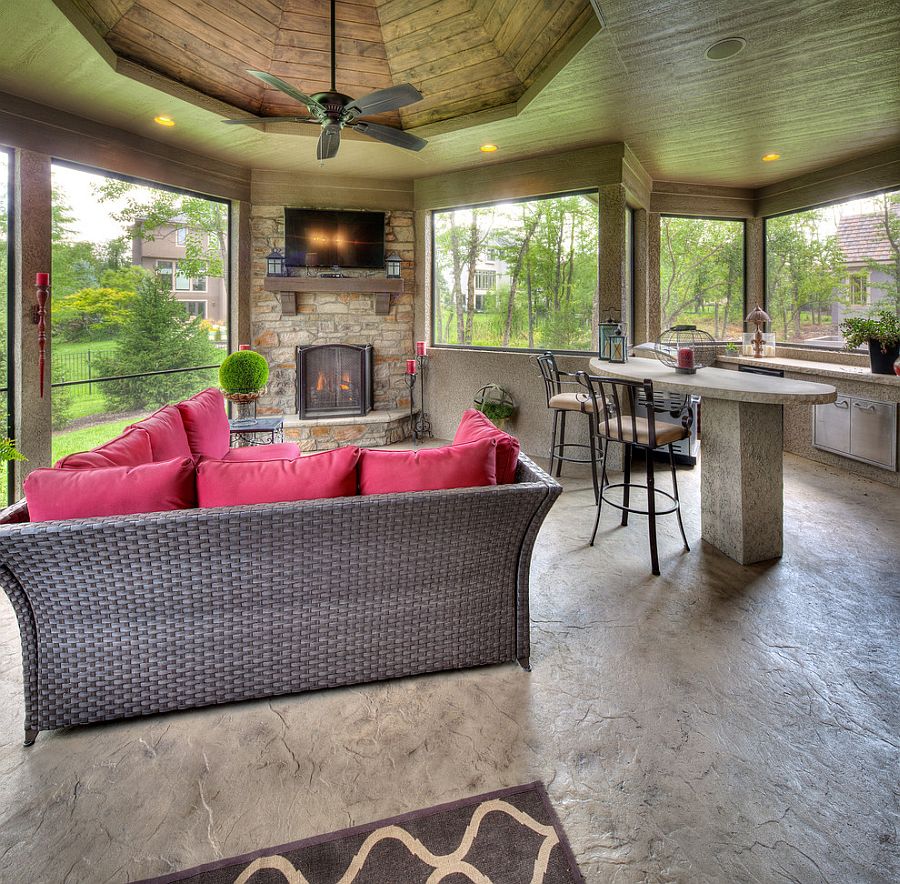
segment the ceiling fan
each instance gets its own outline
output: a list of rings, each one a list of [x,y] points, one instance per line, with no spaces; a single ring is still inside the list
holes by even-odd
[[[336,90],[336,43],[335,30],[336,0],[331,0],[331,87],[329,91],[307,95],[277,77],[265,72],[253,70],[247,72],[306,106],[309,116],[283,116],[264,118],[279,122],[317,123],[322,129],[317,146],[317,159],[323,161],[334,157],[339,149],[342,129],[348,127],[378,141],[417,152],[426,146],[427,141],[411,134],[395,128],[365,121],[361,117],[395,110],[421,100],[423,96],[415,87],[408,83],[377,90],[359,99],[354,99]],[[248,125],[260,123],[260,118],[224,120],[228,124]]]

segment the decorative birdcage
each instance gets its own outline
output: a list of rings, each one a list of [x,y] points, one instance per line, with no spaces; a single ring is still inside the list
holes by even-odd
[[[497,426],[502,428],[508,419],[514,414],[516,406],[515,402],[507,390],[494,383],[481,387],[474,397],[475,408],[480,411]]]
[[[664,331],[657,339],[654,352],[658,359],[666,365],[675,369],[677,373],[693,374],[700,368],[711,365],[716,357],[716,349],[714,339],[710,334],[691,325],[678,325]]]

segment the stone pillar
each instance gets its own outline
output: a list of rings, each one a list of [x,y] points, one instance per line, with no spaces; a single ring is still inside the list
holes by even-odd
[[[702,404],[701,522],[703,539],[743,565],[781,557],[783,540],[783,417],[781,405],[704,398]]]
[[[741,320],[758,305],[765,307],[765,259],[764,236],[764,218],[752,217],[745,220],[745,235],[746,301]]]
[[[623,184],[615,184],[599,187],[599,311],[601,321],[608,316],[618,319],[627,317],[626,292],[627,275],[626,270],[626,193]]]
[[[230,337],[231,350],[237,350],[239,344],[251,343],[251,295],[252,273],[251,229],[250,224],[251,204],[245,201],[234,201],[232,205],[230,237],[231,286]]]
[[[14,388],[15,436],[17,447],[27,457],[27,461],[14,463],[16,497],[21,495],[23,478],[33,469],[50,466],[52,449],[51,326],[49,302],[46,321],[44,396],[40,397],[39,351],[37,327],[32,318],[32,308],[36,306],[35,275],[39,272],[51,272],[51,162],[49,156],[25,150],[16,150],[14,160],[15,203],[13,209],[15,250],[14,257],[14,296],[15,330]]]
[[[634,306],[632,340],[635,344],[645,342],[656,336],[650,334],[649,322],[648,253],[648,211],[639,208],[633,211],[633,292]]]
[[[662,330],[660,276],[660,213],[648,213],[647,240],[647,330],[648,340],[655,340]]]

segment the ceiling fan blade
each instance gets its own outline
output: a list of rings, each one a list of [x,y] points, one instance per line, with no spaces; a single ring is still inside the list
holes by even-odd
[[[340,143],[340,137],[341,129],[339,125],[335,123],[330,123],[323,128],[317,144],[317,159],[321,161],[332,158],[337,154]]]
[[[250,118],[234,119],[228,119],[222,120],[223,123],[234,125],[250,125],[267,123],[284,122],[314,123],[319,125],[319,121],[312,117],[290,116],[280,116],[278,117]]]
[[[376,140],[395,146],[414,151],[419,151],[427,145],[427,141],[409,133],[391,127],[363,121],[353,123],[352,128]]]
[[[264,82],[268,85],[288,95],[309,108],[311,112],[317,114],[320,112],[324,113],[324,109],[322,105],[310,96],[301,92],[279,78],[265,72],[253,70],[247,70],[248,73]]]
[[[415,87],[408,83],[377,90],[352,102],[347,109],[351,109],[359,116],[374,114],[395,110],[408,105],[422,100],[423,96]]]

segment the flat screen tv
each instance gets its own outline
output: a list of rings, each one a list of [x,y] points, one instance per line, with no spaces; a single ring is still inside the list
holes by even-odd
[[[293,267],[385,268],[385,213],[353,211],[335,211],[285,208],[285,256],[287,265]]]

